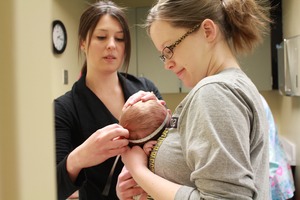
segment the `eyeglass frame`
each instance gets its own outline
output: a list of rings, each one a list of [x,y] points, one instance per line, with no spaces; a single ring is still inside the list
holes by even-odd
[[[159,57],[162,62],[165,63],[166,58],[167,59],[171,59],[173,57],[174,51],[173,51],[175,47],[181,43],[186,37],[197,30],[200,26],[200,24],[195,25],[193,28],[192,28],[189,30],[182,36],[172,44],[168,46],[165,46],[161,52],[161,55]],[[166,50],[170,50],[168,51],[171,52],[166,54],[170,54],[170,56],[166,56],[165,51]]]

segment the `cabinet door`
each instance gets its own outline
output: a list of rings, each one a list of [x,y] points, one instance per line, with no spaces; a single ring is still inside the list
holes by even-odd
[[[240,56],[239,58],[239,62],[240,66],[242,69],[248,76],[251,79],[258,89],[258,90],[263,91],[272,90],[272,80],[271,49],[271,36],[267,35],[269,36],[265,36],[264,41],[261,45],[254,49],[253,53],[244,57]]]
[[[137,24],[136,29],[137,30],[136,35],[136,51],[137,75],[146,77],[153,81],[160,91],[162,93],[176,93],[181,92],[182,88],[180,88],[181,84],[179,79],[170,71],[165,69],[163,64],[159,58],[160,52],[158,52],[146,31],[146,29],[140,26],[138,26],[145,22],[146,17],[148,13],[149,7],[142,7],[140,8],[136,8],[136,20]]]

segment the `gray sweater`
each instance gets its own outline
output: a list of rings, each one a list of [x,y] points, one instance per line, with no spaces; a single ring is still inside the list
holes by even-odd
[[[183,185],[176,194],[176,200],[223,199],[231,199],[248,200],[252,199],[265,200],[269,199],[269,180],[268,137],[268,127],[263,107],[259,93],[254,85],[246,75],[240,69],[227,69],[216,75],[205,78],[195,86],[178,106],[173,114],[172,122],[173,126],[159,148],[155,159],[154,168],[156,174],[176,183]]]

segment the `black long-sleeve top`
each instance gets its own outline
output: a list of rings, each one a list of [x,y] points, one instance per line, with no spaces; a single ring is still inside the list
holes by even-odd
[[[56,155],[57,175],[57,187],[58,199],[65,199],[78,189],[80,200],[117,200],[116,189],[117,178],[123,166],[122,160],[118,158],[116,166],[111,179],[111,184],[107,184],[109,175],[117,157],[113,157],[98,165],[81,170],[75,183],[71,181],[66,168],[66,159],[70,152],[80,145],[97,130],[114,123],[118,123],[118,119],[114,117],[101,101],[90,89],[86,87],[85,80],[85,75],[84,75],[76,82],[75,82],[71,90],[65,94],[54,100],[55,112]],[[122,87],[125,101],[133,94],[140,90],[151,91],[156,95],[158,99],[162,99],[161,95],[156,87],[152,82],[145,78],[138,78],[128,74],[127,77],[122,73],[117,73]],[[104,187],[110,186],[108,194],[105,194]]]

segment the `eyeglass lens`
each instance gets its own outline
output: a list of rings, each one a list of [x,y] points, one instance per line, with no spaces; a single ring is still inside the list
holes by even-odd
[[[199,24],[195,26],[191,29],[173,44],[169,46],[164,47],[164,49],[162,51],[162,55],[160,56],[159,57],[162,62],[165,62],[166,59],[171,59],[173,55],[173,49],[184,39],[190,34],[192,33],[199,28],[200,25]]]

